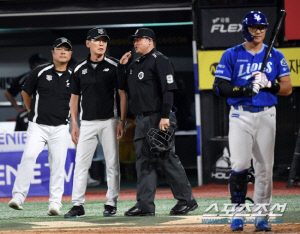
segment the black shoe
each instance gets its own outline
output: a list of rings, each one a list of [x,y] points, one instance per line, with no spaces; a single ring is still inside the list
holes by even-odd
[[[104,209],[103,215],[104,217],[115,216],[116,216],[116,214],[117,208],[109,205],[104,205],[105,211]]]
[[[141,210],[138,208],[134,206],[135,207],[133,207],[124,213],[125,216],[155,216],[155,213],[153,212],[148,212]]]
[[[85,217],[85,213],[84,208],[81,204],[80,206],[73,206],[69,212],[64,215],[64,218],[72,218]]]
[[[184,215],[191,211],[192,211],[198,208],[198,205],[199,204],[195,203],[191,205],[178,205],[176,204],[172,209],[171,208],[170,215]]]

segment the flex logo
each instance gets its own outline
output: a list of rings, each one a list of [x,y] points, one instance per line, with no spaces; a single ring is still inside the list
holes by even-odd
[[[213,24],[211,28],[210,33],[218,32],[221,33],[234,33],[241,32],[242,30],[242,24],[230,23],[230,18],[228,17],[218,17],[212,20],[212,22]]]

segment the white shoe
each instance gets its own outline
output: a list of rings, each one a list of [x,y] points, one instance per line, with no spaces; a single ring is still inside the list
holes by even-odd
[[[10,200],[8,204],[9,207],[14,209],[17,210],[23,210],[23,206],[22,206],[20,201],[16,199],[15,200],[14,198]]]
[[[58,204],[52,202],[51,204],[50,202],[48,213],[46,213],[50,216],[56,216],[60,214],[60,208]]]

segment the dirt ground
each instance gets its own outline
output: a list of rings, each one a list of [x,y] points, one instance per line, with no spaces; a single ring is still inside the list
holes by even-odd
[[[34,234],[44,234],[61,233],[65,234],[88,233],[111,233],[109,234],[117,233],[121,234],[126,233],[134,234],[139,233],[176,233],[180,234],[187,233],[203,233],[207,234],[214,233],[234,233],[230,229],[228,225],[195,225],[191,226],[175,226],[147,227],[109,227],[77,229],[62,229],[42,230],[20,231],[21,232],[16,231],[10,232],[11,231],[5,232],[0,233],[10,233],[19,234],[23,233]],[[300,229],[300,224],[279,224],[277,225],[272,225],[272,231],[268,232],[269,234],[276,233],[282,233],[286,234],[299,233]],[[236,232],[239,233],[254,233],[255,231],[253,225],[245,225],[243,232]]]

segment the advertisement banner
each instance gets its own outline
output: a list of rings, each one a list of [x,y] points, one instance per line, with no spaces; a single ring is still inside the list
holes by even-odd
[[[225,50],[215,50],[213,51],[198,51],[198,59],[199,81],[199,90],[207,90],[211,89],[215,79],[215,72],[219,62]],[[290,76],[294,87],[300,87],[300,46],[295,48],[279,48],[278,50],[282,52],[287,60],[288,64],[291,74]]]
[[[23,152],[22,151],[18,152],[0,152],[0,197],[12,197],[12,191],[17,171],[18,165],[20,164]],[[49,196],[49,189],[50,171],[48,159],[48,151],[44,149],[40,154],[37,159],[34,169],[34,175],[31,181],[30,187],[29,191],[28,196]],[[67,157],[66,160],[64,177],[65,177],[64,191],[64,195],[72,195],[73,176],[75,164],[75,149],[68,149]]]
[[[0,152],[14,152],[23,151],[25,147],[27,138],[27,132],[25,131],[16,131],[18,132],[10,131],[0,131]],[[69,133],[69,138],[67,144],[68,144],[68,148],[75,149],[75,146],[73,142],[72,141],[71,136]],[[46,150],[48,149],[47,145],[45,145],[44,150]],[[2,126],[6,126],[4,125],[2,124]],[[1,128],[1,124],[0,126]]]
[[[278,50],[282,52],[286,59],[288,63],[289,68],[291,73],[291,75],[290,75],[293,86],[294,87],[300,87],[300,47],[296,47],[298,48],[279,48]]]
[[[287,15],[285,19],[285,36],[287,40],[299,40],[300,38],[299,21],[299,17],[300,1],[298,0],[285,0],[284,5]]]
[[[199,80],[199,90],[204,90],[211,89],[215,79],[215,72],[219,63],[220,60],[225,50],[217,50],[213,51],[198,51],[198,60]]]
[[[201,9],[201,23],[197,24],[200,26],[199,33],[202,37],[198,39],[201,41],[202,48],[225,48],[234,46],[243,42],[244,40],[242,33],[242,21],[244,17],[248,12],[253,11],[260,11],[264,13],[267,19],[269,24],[268,29],[266,35],[265,41],[268,42],[270,38],[272,30],[276,21],[277,11],[276,7],[261,7],[257,8],[236,8],[214,9]]]
[[[2,131],[0,134],[0,197],[11,197],[18,166],[20,164],[23,152],[26,144],[27,138],[27,131],[20,131],[16,132],[12,131]],[[50,171],[48,159],[48,148],[46,144],[43,151],[40,154],[37,159],[34,169],[34,175],[31,181],[30,187],[29,191],[28,196],[49,196],[49,189]],[[64,195],[68,195],[72,194],[73,177],[73,173],[75,165],[75,146],[71,139],[71,134],[68,143],[68,151],[66,160],[64,176],[65,178],[64,191]],[[2,122],[4,123],[1,124],[4,129],[7,123]]]

